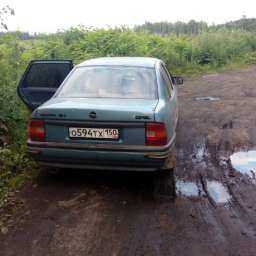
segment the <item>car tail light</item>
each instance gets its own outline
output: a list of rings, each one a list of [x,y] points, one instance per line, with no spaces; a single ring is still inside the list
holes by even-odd
[[[44,122],[43,120],[39,120],[33,119],[29,121],[28,130],[28,136],[30,140],[35,141],[45,141],[45,127]]]
[[[167,144],[167,137],[165,125],[164,123],[160,123],[154,122],[156,123],[147,123],[146,126],[146,145],[149,146],[162,146]]]

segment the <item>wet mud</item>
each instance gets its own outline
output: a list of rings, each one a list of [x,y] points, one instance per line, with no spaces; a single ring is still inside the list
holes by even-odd
[[[256,99],[249,95],[256,95],[256,67],[249,68],[205,76],[188,80],[179,90],[179,103],[180,117],[177,131],[176,154],[177,163],[174,174],[176,191],[176,199],[159,200],[154,194],[154,175],[142,173],[96,172],[67,171],[54,176],[42,174],[33,183],[28,185],[17,195],[17,199],[23,202],[11,218],[12,222],[2,223],[8,228],[0,236],[0,247],[1,255],[64,255],[180,255],[216,255],[243,256],[256,255],[256,187],[253,174],[255,170],[255,153],[249,151],[256,146],[256,117],[255,113]],[[202,95],[213,95],[221,100],[194,100]]]

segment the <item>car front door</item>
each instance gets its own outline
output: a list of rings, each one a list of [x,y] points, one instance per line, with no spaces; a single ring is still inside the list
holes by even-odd
[[[17,90],[19,96],[26,105],[32,111],[45,102],[51,98],[54,94],[63,81],[70,72],[73,67],[72,61],[68,60],[35,60],[30,62],[19,83]]]

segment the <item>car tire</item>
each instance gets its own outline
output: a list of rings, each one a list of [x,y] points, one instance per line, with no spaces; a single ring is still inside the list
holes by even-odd
[[[154,193],[156,197],[156,198],[165,199],[175,199],[176,195],[175,184],[174,171],[173,167],[172,169],[163,169],[159,170],[157,174],[156,173],[154,188]]]
[[[176,161],[175,146],[173,146],[173,148],[169,156],[166,160],[164,165],[163,168],[158,171],[155,178],[155,183],[154,187],[156,196],[162,198],[174,199],[176,195],[175,181],[174,172]]]
[[[46,175],[56,176],[60,173],[60,169],[59,168],[51,167],[41,166],[41,172]]]

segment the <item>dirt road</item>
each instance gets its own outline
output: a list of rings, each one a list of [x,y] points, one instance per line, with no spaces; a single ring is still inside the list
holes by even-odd
[[[256,66],[239,71],[228,71],[224,73],[207,75],[188,81],[179,89],[180,115],[177,143],[177,167],[175,171],[177,197],[174,201],[156,199],[153,192],[152,176],[148,175],[113,173],[87,176],[80,172],[64,173],[55,177],[42,175],[32,184],[25,187],[18,197],[22,205],[15,215],[13,227],[4,235],[0,235],[0,255],[67,255],[196,255],[256,255],[256,180],[231,169],[229,155],[238,150],[251,148],[256,145],[256,81]],[[214,100],[204,100],[204,96],[212,96]]]

